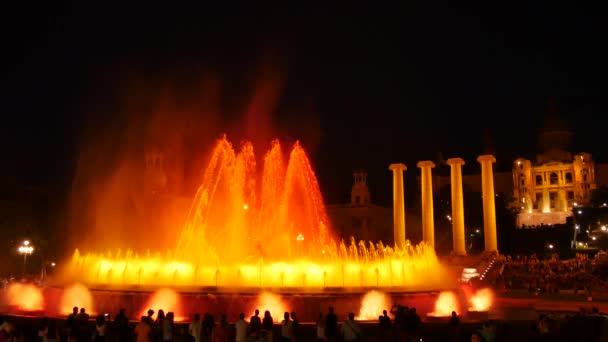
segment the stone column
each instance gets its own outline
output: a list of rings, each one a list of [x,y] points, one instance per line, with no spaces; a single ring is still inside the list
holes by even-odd
[[[421,170],[421,186],[422,208],[423,241],[430,247],[434,248],[434,212],[433,199],[432,176],[431,169],[435,167],[435,164],[431,161],[420,161],[417,165]]]
[[[542,202],[543,200],[542,207],[542,211],[543,213],[547,213],[551,212],[551,201],[549,191],[545,188],[542,193]]]
[[[446,161],[450,165],[451,171],[451,188],[452,224],[453,246],[453,253],[458,256],[466,256],[465,237],[464,206],[463,203],[463,194],[462,179],[461,166],[465,164],[464,160],[460,158],[451,158]]]
[[[393,205],[394,227],[394,241],[395,247],[403,248],[405,245],[405,220],[404,197],[404,192],[403,173],[407,168],[404,164],[400,163],[392,164],[388,167],[393,173]]]
[[[481,165],[482,187],[483,212],[484,224],[485,252],[497,252],[496,214],[495,211],[495,197],[493,179],[493,174],[492,163],[496,162],[496,161],[493,155],[482,155],[477,158],[477,160]]]
[[[560,189],[558,192],[558,201],[557,210],[560,211],[567,211],[568,204],[567,206],[566,192],[564,189]]]

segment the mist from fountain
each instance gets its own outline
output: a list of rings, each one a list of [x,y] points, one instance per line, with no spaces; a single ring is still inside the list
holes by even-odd
[[[131,250],[81,253],[77,250],[63,272],[62,283],[82,282],[91,288],[168,287],[190,288],[211,287],[218,289],[247,288],[296,288],[304,290],[333,287],[346,288],[394,288],[400,291],[446,288],[445,271],[438,261],[433,249],[423,244],[395,249],[380,242],[358,241],[352,238],[347,242],[337,240],[331,229],[315,173],[303,148],[296,142],[290,151],[285,163],[280,143],[276,139],[264,157],[260,178],[252,143],[244,142],[237,154],[228,139],[224,136],[216,144],[182,229],[176,248],[165,253],[146,251],[142,253]]]
[[[13,283],[9,285],[4,293],[5,296],[4,300],[9,305],[23,311],[39,311],[44,309],[44,301],[41,290],[32,284]]]

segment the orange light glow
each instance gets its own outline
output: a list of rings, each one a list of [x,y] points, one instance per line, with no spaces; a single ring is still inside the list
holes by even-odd
[[[73,307],[84,308],[90,314],[94,314],[95,312],[93,305],[92,297],[88,289],[84,285],[80,284],[76,284],[64,289],[60,303],[60,312],[67,315],[71,314]]]
[[[6,296],[6,301],[9,306],[13,306],[24,311],[37,311],[42,310],[44,306],[44,302],[42,294],[39,288],[30,284],[25,284],[13,283],[15,284],[10,284],[5,294]]]
[[[275,139],[263,159],[263,167],[257,167],[253,145],[246,141],[237,152],[224,136],[217,142],[185,220],[176,248],[163,252],[139,252],[132,250],[82,254],[77,250],[63,272],[62,283],[82,282],[92,287],[99,285],[115,285],[120,288],[150,285],[161,287],[173,287],[177,286],[314,288],[335,287],[394,287],[414,289],[445,288],[445,272],[432,248],[424,244],[413,246],[409,242],[395,249],[382,244],[356,240],[338,241],[332,231],[317,179],[307,155],[299,143],[295,143],[285,159],[279,142]]]
[[[260,294],[256,303],[256,307],[251,309],[251,315],[253,316],[257,308],[260,312],[260,316],[263,317],[264,312],[267,310],[269,311],[272,317],[274,322],[280,322],[283,318],[284,312],[288,312],[290,311],[282,300],[280,296],[272,293],[264,292]],[[249,320],[249,317],[245,318]]]
[[[183,321],[188,319],[183,315],[179,296],[176,292],[172,290],[167,288],[163,288],[155,292],[151,297],[143,308],[141,308],[140,316],[147,316],[148,309],[153,309],[157,314],[159,310],[163,310],[166,314],[169,312],[173,312],[175,321]]]
[[[430,316],[444,317],[451,316],[452,311],[459,313],[459,308],[457,296],[453,292],[449,291],[442,291],[438,297],[435,303],[435,307],[433,312],[429,313]]]
[[[468,298],[469,302],[469,311],[487,311],[491,309],[494,299],[494,293],[490,288],[486,288],[478,290],[474,295]]]
[[[359,320],[377,320],[380,315],[382,315],[383,310],[389,310],[392,305],[389,297],[384,293],[377,291],[373,290],[365,294],[362,300],[360,309],[359,314],[356,319]]]

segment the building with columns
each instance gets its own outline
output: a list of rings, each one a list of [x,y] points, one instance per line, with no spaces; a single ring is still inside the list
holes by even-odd
[[[512,169],[513,185],[513,205],[518,209],[517,222],[518,227],[530,227],[542,225],[565,224],[568,217],[572,215],[573,208],[577,206],[583,206],[589,203],[592,190],[596,189],[603,179],[602,175],[606,169],[603,165],[596,165],[590,153],[582,152],[572,155],[572,133],[567,124],[557,114],[554,104],[550,102],[543,126],[539,131],[538,139],[539,153],[534,160],[519,158],[513,161]]]
[[[565,224],[575,206],[583,206],[589,203],[592,190],[608,184],[608,164],[595,162],[592,155],[586,152],[572,153],[572,133],[566,122],[559,117],[554,104],[550,102],[541,127],[538,132],[538,155],[530,159],[521,157],[511,161],[502,161],[510,164],[510,170],[499,170],[493,174],[495,193],[513,197],[512,205],[518,211],[516,222],[518,227],[535,227],[543,225]],[[436,193],[442,188],[450,186],[450,175],[445,174],[444,161],[437,161],[438,169],[433,175],[433,189]],[[482,193],[481,173],[462,174],[462,184],[470,191]]]
[[[563,161],[557,160],[534,164],[529,160],[521,158],[515,160],[513,166],[514,187],[513,192],[514,201],[519,207],[520,211],[517,218],[518,226],[531,226],[557,224],[565,224],[568,216],[571,216],[573,207],[587,204],[590,199],[591,190],[596,189],[597,185],[595,177],[595,165],[590,153],[581,153],[572,157],[571,161]]]
[[[367,182],[367,173],[361,169],[353,173],[353,184],[351,190],[350,203],[327,205],[327,212],[332,224],[333,228],[340,237],[346,240],[353,236],[361,240],[382,241],[390,244],[393,240],[393,212],[392,208],[383,207],[372,203],[370,192]]]

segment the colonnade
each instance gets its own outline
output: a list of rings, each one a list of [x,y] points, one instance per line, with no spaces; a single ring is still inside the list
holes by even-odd
[[[492,164],[497,162],[493,155],[481,155],[477,159],[481,167],[482,198],[484,223],[484,243],[486,252],[498,252],[497,241],[494,185]],[[461,167],[466,163],[460,158],[451,158],[446,161],[451,170],[451,202],[452,212],[451,216],[454,254],[460,256],[466,255],[463,192]],[[422,225],[423,241],[430,246],[434,248],[434,221],[432,175],[432,170],[436,165],[431,161],[421,161],[417,165],[421,170]],[[406,236],[405,217],[403,172],[408,169],[403,163],[391,164],[389,168],[393,173],[393,200],[394,234],[395,247],[405,245]]]

